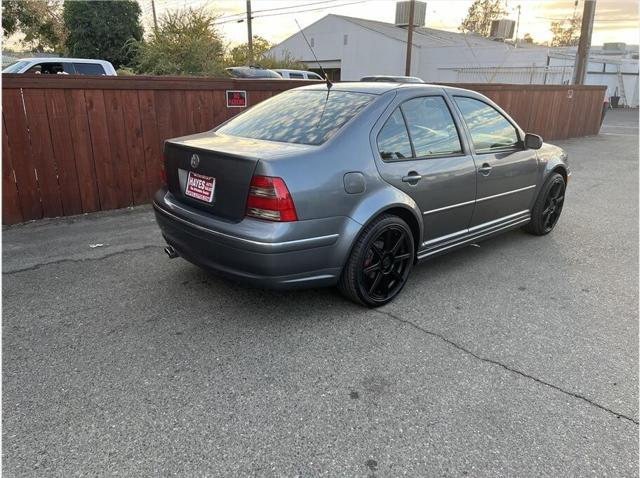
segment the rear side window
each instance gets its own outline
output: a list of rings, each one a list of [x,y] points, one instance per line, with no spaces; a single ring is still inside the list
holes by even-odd
[[[462,153],[461,142],[449,108],[443,98],[439,96],[413,98],[400,105],[406,119],[412,143],[417,157],[425,157],[439,155],[453,155]]]
[[[77,74],[92,75],[105,75],[105,71],[101,64],[88,63],[73,63]]]
[[[296,73],[293,72],[289,73],[289,78],[294,79],[304,79],[304,75],[300,73]]]
[[[378,149],[383,160],[397,160],[411,158],[413,154],[407,129],[401,112],[398,107],[385,123],[378,136]]]
[[[309,79],[314,79],[321,80],[322,78],[322,77],[315,73],[311,72],[307,74]]]
[[[282,142],[318,145],[328,140],[347,122],[359,113],[376,95],[339,91],[323,90],[294,90],[285,92],[262,102],[249,110],[235,117],[215,131],[228,135]]]
[[[507,149],[519,146],[519,137],[515,128],[503,115],[490,105],[479,100],[466,97],[454,97],[471,134],[474,147],[477,152],[486,152],[494,150]]]

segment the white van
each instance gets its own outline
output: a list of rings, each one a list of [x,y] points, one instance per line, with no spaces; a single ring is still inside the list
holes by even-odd
[[[117,74],[112,64],[108,61],[92,59],[66,58],[48,58],[27,58],[21,59],[3,69],[1,73],[30,74],[73,74],[103,76],[116,76]]]
[[[296,79],[319,80],[324,80],[321,76],[313,72],[309,71],[302,70],[284,69],[274,69],[273,71],[277,72],[280,76],[286,79]]]

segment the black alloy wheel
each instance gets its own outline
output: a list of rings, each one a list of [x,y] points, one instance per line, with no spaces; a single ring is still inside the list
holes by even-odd
[[[564,182],[561,177],[559,181],[554,181],[552,186],[550,189],[546,199],[544,208],[542,212],[543,226],[545,233],[550,232],[558,221],[563,206],[565,187]]]
[[[339,286],[343,293],[351,299],[369,306],[375,307],[388,303],[401,291],[407,280],[415,258],[413,235],[406,223],[401,219],[395,216],[386,215],[376,220],[363,231],[354,248],[342,276]]]
[[[535,235],[545,235],[552,231],[558,221],[562,211],[565,197],[566,184],[563,176],[557,173],[552,173],[544,184],[532,210],[531,221],[523,229],[528,232]]]

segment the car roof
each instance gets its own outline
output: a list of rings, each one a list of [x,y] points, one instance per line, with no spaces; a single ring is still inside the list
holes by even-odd
[[[78,58],[56,57],[29,57],[27,58],[22,58],[16,61],[39,62],[68,62],[105,63],[109,63],[105,60],[94,59]]]
[[[423,80],[421,78],[413,76],[391,75],[370,75],[362,77],[360,81],[382,81],[387,79],[394,82],[408,82],[423,83]],[[411,80],[413,81],[406,81]]]
[[[268,68],[256,66],[249,66],[243,65],[241,66],[236,66],[226,67],[225,70],[236,70],[234,69],[243,70],[255,70],[257,71],[266,70],[275,71]]]
[[[331,89],[337,91],[342,91],[357,92],[380,95],[392,90],[414,88],[420,91],[428,91],[441,90],[446,87],[424,83],[409,83],[387,82],[357,82],[346,82],[334,83]],[[326,83],[317,83],[317,84],[296,88],[298,89],[321,90],[326,89]]]
[[[281,72],[285,72],[306,73],[314,73],[314,72],[307,70],[289,69],[281,69],[277,68],[279,69],[273,69],[273,71]]]

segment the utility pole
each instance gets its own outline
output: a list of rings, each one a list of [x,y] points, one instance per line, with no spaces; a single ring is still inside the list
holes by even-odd
[[[247,25],[248,33],[248,53],[249,65],[252,65],[254,61],[253,48],[252,34],[251,5],[251,0],[246,0]]]
[[[158,28],[156,10],[155,5],[155,1],[153,0],[151,0],[152,12],[153,13],[154,29],[156,35],[157,37]]]
[[[405,76],[410,76],[411,68],[411,57],[412,43],[412,39],[414,24],[414,14],[415,0],[411,0],[410,7],[409,18],[409,22],[407,36],[406,62],[405,71]]]
[[[573,84],[580,85],[584,84],[588,67],[588,63],[596,6],[596,0],[585,0],[584,2],[581,31],[578,48],[575,62]]]
[[[518,13],[516,26],[515,35],[515,48],[519,47],[518,46],[518,39],[519,27],[521,11],[521,5],[517,5]]]

